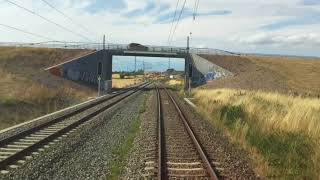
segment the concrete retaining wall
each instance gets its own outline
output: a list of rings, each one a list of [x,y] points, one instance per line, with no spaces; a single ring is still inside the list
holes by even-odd
[[[196,84],[203,84],[207,82],[207,81],[211,81],[219,78],[229,76],[233,76],[233,73],[201,57],[195,54],[192,54],[191,56],[192,58],[193,66],[195,70],[193,74],[192,82]]]
[[[61,77],[74,81],[83,83],[94,86],[98,86],[98,76],[102,77],[101,78],[100,85],[102,91],[110,91],[112,87],[112,55],[109,55],[106,51],[102,50],[77,58],[73,59],[64,63],[59,64],[52,67],[47,68],[46,70],[50,71],[52,74]],[[98,69],[99,63],[101,67],[100,74],[98,74]]]

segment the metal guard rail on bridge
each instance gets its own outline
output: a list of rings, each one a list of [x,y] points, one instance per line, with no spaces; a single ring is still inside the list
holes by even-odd
[[[19,47],[40,48],[48,48],[69,49],[88,49],[99,50],[103,49],[103,43],[97,43],[75,42],[67,42],[51,41],[47,41],[49,42],[32,43],[28,43],[6,42],[0,42],[0,47]],[[216,49],[204,48],[193,48],[191,47],[189,51],[190,53],[199,54],[203,54],[224,55],[235,55],[237,56],[242,54]],[[188,52],[186,48],[184,47],[157,46],[145,45],[148,49],[149,52],[157,52],[178,53],[186,53]],[[105,48],[111,50],[123,50],[130,51],[127,44],[112,44],[110,43],[105,45]]]

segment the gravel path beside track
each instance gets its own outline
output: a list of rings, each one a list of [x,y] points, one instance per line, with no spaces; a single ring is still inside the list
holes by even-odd
[[[151,94],[147,100],[146,104],[147,110],[140,116],[141,122],[140,131],[136,137],[134,141],[134,145],[127,160],[127,164],[124,171],[120,177],[120,179],[139,179],[144,176],[144,177],[155,178],[155,174],[156,170],[154,169],[147,170],[144,168],[148,167],[153,167],[154,164],[146,164],[146,162],[156,162],[157,160],[156,151],[157,153],[157,116],[156,112],[157,104],[155,103],[157,100],[155,95],[155,91],[151,91],[150,94]]]
[[[110,164],[114,158],[112,154],[113,149],[117,148],[126,138],[126,136],[131,125],[138,115],[139,108],[138,108],[143,101],[143,96],[136,94],[110,109],[94,118],[94,121],[90,121],[66,137],[54,144],[39,155],[35,156],[33,160],[29,161],[24,165],[16,170],[11,170],[9,174],[0,176],[1,179],[104,179],[109,172]]]

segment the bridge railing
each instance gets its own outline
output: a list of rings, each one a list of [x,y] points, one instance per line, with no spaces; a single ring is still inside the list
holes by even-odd
[[[40,48],[47,48],[68,49],[88,49],[99,50],[103,49],[103,44],[101,43],[76,42],[70,42],[50,41],[46,41],[48,42],[32,43],[28,43],[6,42],[0,42],[0,47],[17,47]],[[151,52],[155,52],[178,53],[188,53],[188,49],[184,47],[158,46],[145,45],[149,48],[145,51]],[[202,54],[225,55],[241,55],[241,54],[217,49],[203,48],[190,48],[189,53]],[[129,51],[131,50],[127,44],[117,44],[107,43],[109,44],[105,44],[105,48],[111,50],[109,49],[116,50],[125,50]]]

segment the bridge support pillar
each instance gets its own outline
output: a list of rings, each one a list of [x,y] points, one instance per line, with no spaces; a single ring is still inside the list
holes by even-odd
[[[102,81],[101,90],[107,92],[109,92],[112,88],[112,59],[112,54],[108,53],[108,51],[107,50],[103,50],[102,64],[102,78],[101,76]]]
[[[187,55],[185,58],[185,71],[184,86],[184,90],[187,91],[188,91],[189,87],[189,83],[190,79],[189,75],[190,71],[189,67],[191,63],[192,65],[192,60],[190,55]]]

